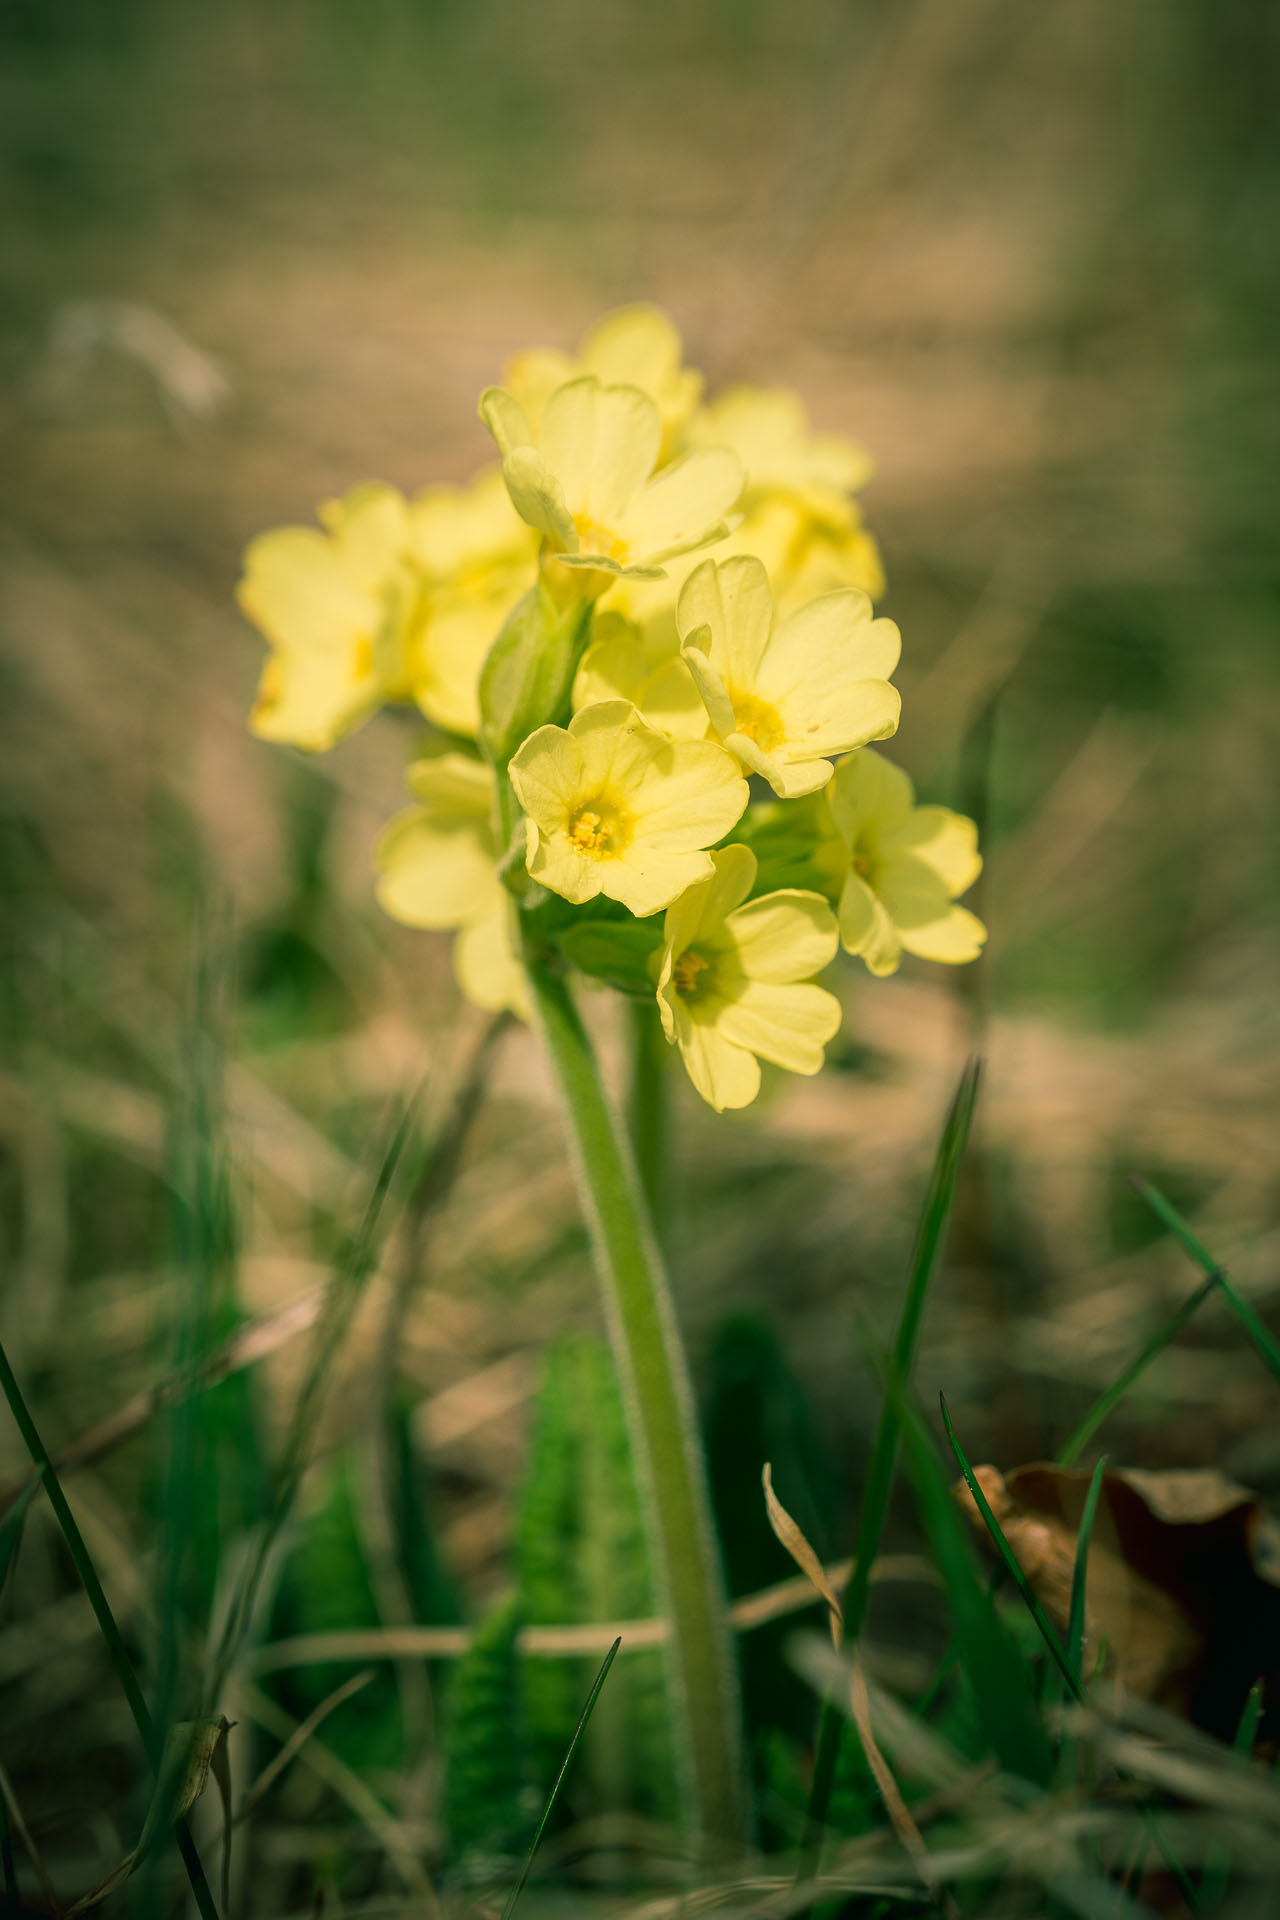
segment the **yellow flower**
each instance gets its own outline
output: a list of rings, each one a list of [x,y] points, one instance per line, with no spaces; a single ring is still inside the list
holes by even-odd
[[[479,413],[502,451],[504,480],[519,516],[543,535],[549,551],[567,567],[590,570],[580,589],[593,598],[610,585],[608,575],[661,578],[663,560],[710,543],[726,532],[724,517],[736,501],[743,479],[736,455],[714,447],[683,456],[655,474],[662,432],[657,406],[638,387],[603,384],[591,375],[559,387],[548,401],[537,437],[516,398],[501,388],[489,388],[481,397]]]
[[[842,1016],[839,1000],[811,980],[836,954],[836,923],[829,906],[817,893],[788,889],[747,901],[757,870],[756,858],[747,847],[731,845],[713,855],[715,874],[686,891],[666,912],[658,989],[659,1009],[668,1041],[678,1045],[695,1089],[718,1111],[748,1105],[761,1085],[757,1055],[789,1071],[810,1075],[821,1070],[825,1046],[838,1030]]]
[[[528,1019],[529,1009],[524,975],[515,954],[511,932],[512,898],[499,879],[492,821],[494,778],[490,768],[460,753],[451,752],[412,764],[406,778],[417,803],[394,817],[383,830],[375,849],[378,899],[388,915],[414,928],[459,931],[453,950],[454,971],[462,991],[473,1003],[494,1011],[507,1008]]]
[[[832,817],[848,851],[849,866],[837,910],[841,941],[847,951],[861,956],[872,974],[885,975],[897,970],[903,950],[929,960],[959,964],[976,959],[986,939],[986,928],[970,911],[953,903],[975,880],[981,869],[974,822],[941,806],[914,806],[914,791],[908,776],[872,750],[862,750],[839,762],[827,797]]]
[[[711,741],[671,741],[648,725],[629,702],[608,700],[582,709],[566,729],[545,725],[529,737],[510,761],[510,778],[527,818],[527,870],[537,881],[576,904],[604,894],[642,917],[668,905],[682,890],[713,872],[708,849],[734,826],[747,805],[748,789],[732,757]]]
[[[886,677],[897,665],[901,639],[893,622],[873,619],[868,596],[852,589],[826,594],[776,624],[768,578],[762,561],[746,555],[720,565],[708,559],[695,570],[681,592],[677,613],[684,657],[704,699],[715,734],[746,768],[765,777],[779,797],[796,797],[823,788],[832,775],[830,756],[893,734],[898,723],[901,699]]]
[[[538,425],[554,390],[581,375],[591,373],[607,384],[622,384],[638,388],[652,399],[659,411],[662,425],[662,458],[666,458],[679,440],[702,395],[702,374],[683,366],[683,342],[669,317],[656,306],[640,304],[611,311],[595,323],[583,338],[576,357],[551,349],[534,348],[512,357],[504,369],[504,383],[523,408],[531,423]]]
[[[874,466],[866,450],[842,435],[813,432],[801,396],[788,389],[765,389],[741,385],[722,394],[698,413],[691,425],[690,438],[695,445],[726,446],[738,454],[747,476],[746,507],[773,491],[785,492],[822,511],[833,498],[861,488],[871,476]]]
[[[420,708],[437,726],[474,738],[479,726],[479,679],[484,660],[508,613],[535,578],[537,538],[513,510],[499,470],[483,471],[464,488],[443,486],[427,490],[410,503],[409,514],[411,549],[426,582],[423,619],[415,639],[411,663],[412,692]]]
[[[825,593],[844,587],[858,588],[877,601],[885,591],[885,577],[877,543],[863,523],[856,504],[844,497],[834,497],[820,510],[782,492],[768,495],[749,511],[723,547],[717,549],[717,559],[725,560],[737,554],[753,553],[763,561],[769,574],[778,613],[788,612]]]
[[[394,489],[370,482],[321,507],[319,516],[326,530],[293,526],[261,534],[248,547],[237,595],[241,609],[266,638],[272,651],[262,673],[249,725],[261,737],[323,752],[363,722],[384,701],[408,698],[407,653],[416,612],[417,583],[406,557],[408,526],[406,502]]]
[[[703,700],[681,655],[674,619],[669,611],[641,626],[610,610],[596,615],[593,639],[585,653],[573,686],[574,712],[601,701],[623,698],[635,706],[649,725],[670,738],[706,739],[709,721]]]

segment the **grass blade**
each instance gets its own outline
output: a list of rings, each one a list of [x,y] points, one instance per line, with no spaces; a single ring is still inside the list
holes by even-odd
[[[23,1396],[4,1348],[0,1343],[0,1385],[44,1488],[98,1623],[133,1718],[154,1771],[160,1770],[163,1748],[121,1634],[79,1528],[65,1496],[48,1451]],[[216,1906],[197,1851],[185,1821],[180,1821],[174,1830],[202,1920],[217,1920]]]
[[[1101,1426],[1149,1366],[1179,1334],[1218,1285],[1219,1277],[1216,1272],[1211,1274],[1162,1326],[1111,1386],[1095,1401],[1056,1456],[1056,1464],[1065,1468],[1073,1465]]]
[[[1083,1657],[1086,1621],[1086,1592],[1088,1552],[1108,1458],[1104,1455],[1095,1466],[1079,1524],[1074,1562],[1066,1650],[1068,1662],[1077,1674],[1083,1676]]]
[[[1015,1584],[1040,1634],[1074,1697],[1082,1697],[1078,1672],[1070,1663],[1058,1635],[1011,1547],[956,1436],[944,1393],[939,1395],[941,1412],[947,1437],[973,1499],[999,1555]]]
[[[1004,1771],[1045,1787],[1052,1777],[1053,1753],[1041,1722],[1032,1678],[1020,1651],[1004,1629],[992,1594],[978,1572],[968,1526],[957,1508],[933,1441],[916,1406],[899,1383],[890,1383],[889,1392],[897,1397],[906,1468],[912,1482],[918,1512],[941,1573],[950,1606],[957,1659],[971,1690],[987,1741]]]
[[[1250,1690],[1233,1742],[1231,1764],[1237,1768],[1247,1767],[1251,1758],[1263,1705],[1263,1686],[1260,1680]],[[1205,1866],[1201,1886],[1201,1901],[1210,1911],[1220,1905],[1228,1890],[1232,1861],[1229,1847],[1216,1845]]]
[[[928,1294],[950,1211],[959,1166],[969,1134],[980,1075],[980,1061],[974,1057],[966,1063],[943,1128],[920,1221],[892,1355],[893,1379],[904,1386],[909,1380]],[[889,1391],[882,1406],[859,1521],[854,1562],[843,1604],[845,1638],[856,1645],[863,1624],[869,1595],[871,1573],[888,1510],[898,1446],[899,1400]],[[810,1850],[827,1816],[845,1722],[829,1701],[823,1707],[806,1826]]]
[[[1130,1178],[1136,1191],[1216,1287],[1250,1337],[1264,1362],[1276,1378],[1280,1381],[1280,1346],[1251,1306],[1234,1289],[1221,1266],[1216,1262],[1183,1217],[1157,1188],[1139,1175]]]
[[[502,1920],[509,1920],[526,1884],[537,1852],[605,1680],[621,1645],[620,1635],[606,1654],[583,1708],[558,1773],[549,1794],[519,1877],[504,1907]]]

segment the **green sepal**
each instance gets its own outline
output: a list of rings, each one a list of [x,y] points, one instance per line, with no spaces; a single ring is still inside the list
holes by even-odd
[[[512,610],[488,653],[480,678],[481,740],[493,764],[504,769],[516,749],[538,727],[567,718],[572,684],[590,632],[592,606],[588,600],[557,601],[540,579]]]
[[[564,960],[581,972],[602,981],[624,994],[651,1000],[657,988],[650,962],[663,943],[662,924],[630,918],[623,920],[593,918],[573,921],[556,935],[556,944]]]

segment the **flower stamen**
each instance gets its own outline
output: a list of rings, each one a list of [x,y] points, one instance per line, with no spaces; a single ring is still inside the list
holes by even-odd
[[[709,968],[709,961],[694,949],[686,949],[674,962],[672,977],[677,992],[683,997],[694,996],[706,982],[699,982],[699,976]]]
[[[572,820],[569,830],[569,837],[581,853],[598,856],[609,846],[610,830],[600,813],[585,807]]]

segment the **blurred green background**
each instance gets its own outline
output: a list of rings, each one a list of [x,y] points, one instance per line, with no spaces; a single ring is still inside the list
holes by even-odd
[[[366,476],[409,488],[465,477],[489,453],[474,399],[519,345],[570,346],[599,310],[641,297],[669,306],[707,380],[794,384],[820,424],[866,441],[879,467],[865,500],[904,637],[902,760],[926,796],[979,814],[988,954],[960,978],[911,962],[889,983],[848,974],[849,1025],[830,1071],[719,1122],[681,1089],[674,1279],[704,1402],[735,1591],[785,1575],[754,1503],[760,1458],[791,1460],[778,1485],[830,1551],[846,1550],[877,1399],[855,1326],[890,1322],[930,1150],[962,1055],[977,1044],[989,1062],[977,1136],[919,1370],[925,1403],[944,1385],[971,1454],[1011,1463],[1045,1454],[1193,1279],[1126,1186],[1134,1168],[1161,1180],[1263,1312],[1276,1303],[1280,1033],[1277,248],[1279,13],[1259,0],[694,0],[372,1],[4,0],[0,7],[0,901],[0,1323],[51,1440],[62,1445],[166,1371],[202,1266],[208,1334],[308,1297],[358,1208],[392,1101],[426,1079],[427,1131],[465,1070],[481,1024],[453,995],[445,941],[392,926],[372,902],[369,847],[398,800],[409,729],[386,716],[319,763],[255,743],[244,729],[261,650],[231,599],[244,542]],[[528,1497],[532,1402],[548,1342],[596,1329],[595,1294],[544,1073],[520,1032],[500,1039],[454,1186],[429,1218],[397,1229],[344,1350],[273,1631],[478,1617],[510,1584]],[[73,1882],[112,1854],[129,1738],[90,1619],[44,1517],[35,1517],[0,1622],[6,1763]],[[1225,1466],[1262,1488],[1280,1484],[1268,1386],[1211,1316],[1157,1367],[1107,1440],[1129,1464]],[[152,1628],[171,1438],[155,1423],[71,1483],[92,1550],[139,1646]],[[192,1617],[217,1586],[301,1373],[300,1340],[289,1338],[224,1391]],[[313,1780],[280,1805],[260,1855],[275,1911],[302,1900],[333,1789]],[[385,1669],[334,1742],[396,1801]],[[395,1433],[413,1578],[362,1475],[387,1478]],[[406,1822],[437,1819],[440,1770],[426,1762]],[[277,1693],[300,1716],[347,1668]],[[17,1435],[0,1419],[4,1480],[22,1474]]]

